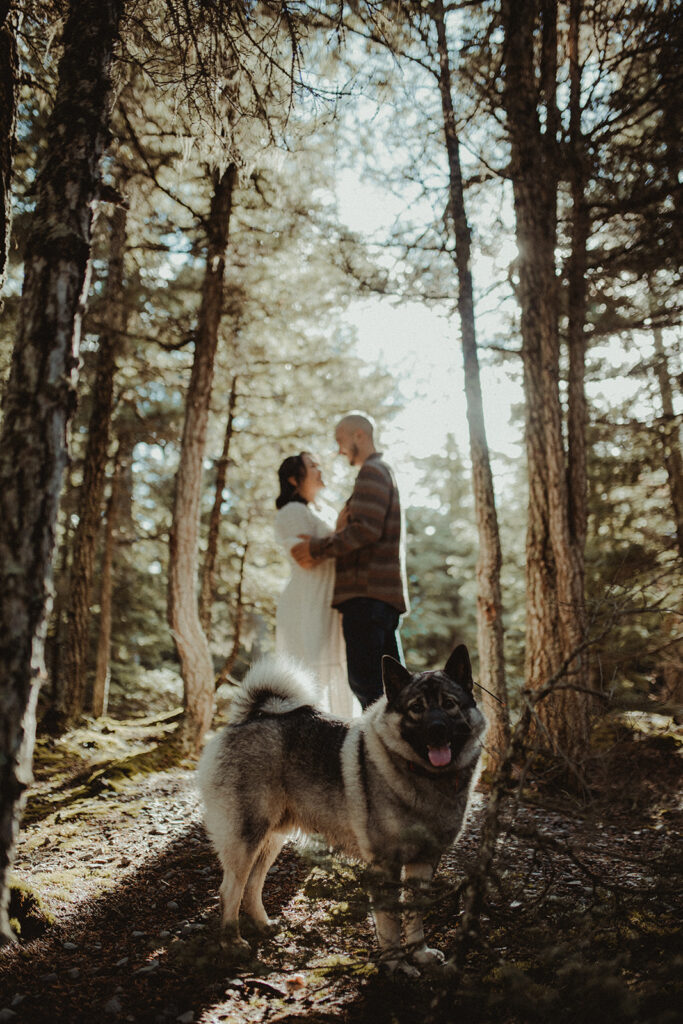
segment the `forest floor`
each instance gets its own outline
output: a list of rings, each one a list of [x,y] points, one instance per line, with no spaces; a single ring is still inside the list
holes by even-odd
[[[296,845],[286,847],[268,877],[263,898],[269,913],[282,916],[282,933],[255,947],[252,961],[231,963],[218,944],[218,864],[205,835],[190,761],[165,766],[161,753],[172,722],[100,720],[60,740],[43,739],[37,744],[34,787],[21,833],[13,880],[19,888],[11,911],[23,929],[20,943],[0,951],[0,1023],[81,1022],[236,1022],[401,1024],[405,1022],[526,1024],[636,1021],[663,1024],[679,1021],[683,999],[683,951],[680,945],[681,895],[681,730],[661,716],[634,716],[607,729],[590,772],[591,788],[580,797],[531,781],[505,801],[502,832],[478,938],[460,975],[438,970],[414,980],[383,976],[358,870],[337,859],[317,860]],[[468,830],[440,867],[427,920],[427,941],[452,955],[457,932],[463,879],[476,860],[487,793],[484,787],[475,794]]]

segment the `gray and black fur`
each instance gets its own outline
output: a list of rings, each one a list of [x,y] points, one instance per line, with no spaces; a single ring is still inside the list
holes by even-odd
[[[383,658],[384,696],[351,723],[336,719],[316,708],[313,681],[295,665],[283,659],[265,659],[252,667],[233,703],[230,723],[207,745],[198,769],[207,828],[224,870],[221,894],[223,929],[235,944],[242,945],[238,925],[240,906],[258,927],[271,926],[260,897],[266,873],[292,830],[321,834],[330,845],[350,856],[380,868],[389,878],[422,883],[429,881],[443,852],[454,842],[462,828],[478,769],[486,723],[474,700],[471,667],[466,647],[458,646],[443,671],[411,673],[390,657]],[[375,910],[374,917],[383,957],[392,968],[401,964],[401,920],[390,912]],[[404,914],[405,943],[414,962],[422,964],[441,959],[441,954],[425,946],[421,915],[413,910]]]

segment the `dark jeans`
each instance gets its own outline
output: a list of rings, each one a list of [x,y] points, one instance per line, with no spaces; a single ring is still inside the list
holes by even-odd
[[[369,598],[352,598],[337,606],[342,615],[342,624],[346,647],[349,685],[364,709],[378,699],[383,693],[381,662],[382,655],[387,654],[398,660],[403,660],[398,633],[399,611],[381,600]]]

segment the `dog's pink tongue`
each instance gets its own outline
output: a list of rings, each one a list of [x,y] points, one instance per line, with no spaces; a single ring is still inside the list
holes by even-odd
[[[451,760],[451,751],[450,746],[447,745],[443,747],[433,748],[428,748],[428,755],[430,762],[433,766],[439,767],[444,766],[449,764]]]

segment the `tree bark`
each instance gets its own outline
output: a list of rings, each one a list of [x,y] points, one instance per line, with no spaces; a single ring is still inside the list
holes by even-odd
[[[449,170],[449,192],[454,227],[458,284],[458,305],[465,378],[465,388],[479,548],[477,567],[477,603],[478,645],[483,702],[489,723],[487,742],[487,764],[494,771],[507,750],[510,733],[504,662],[502,597],[500,584],[501,550],[494,491],[484,417],[475,324],[471,253],[471,231],[467,220],[458,137],[453,103],[451,75],[443,0],[434,0],[431,10],[437,33],[439,62],[439,83]]]
[[[98,355],[82,481],[79,493],[78,521],[73,546],[63,667],[64,673],[61,701],[61,708],[65,722],[76,721],[85,709],[89,639],[90,605],[98,534],[101,519],[109,446],[117,354],[126,325],[125,304],[123,300],[123,269],[126,246],[126,209],[122,206],[116,206],[112,215],[109,266],[104,299],[107,327],[100,335]]]
[[[572,541],[559,383],[559,332],[555,253],[556,241],[558,173],[556,88],[550,70],[556,67],[552,52],[556,49],[556,3],[549,0],[506,0],[503,6],[505,33],[504,103],[507,115],[519,260],[519,287],[526,409],[525,428],[529,491],[529,505],[526,556],[526,684],[535,689],[543,686],[565,660],[569,662],[565,680],[538,707],[536,740],[571,760],[580,759],[588,740],[587,661],[580,653],[585,631],[582,555]],[[536,20],[540,9],[542,16],[541,68],[537,79],[534,60]],[[545,104],[545,132],[541,127],[539,87]]]
[[[120,422],[118,432],[119,436],[105,521],[103,555],[101,575],[100,612],[92,702],[92,712],[95,717],[106,714],[111,672],[111,641],[114,620],[113,603],[113,589],[118,567],[118,553],[123,542],[130,544],[135,536],[132,518],[132,465],[137,433],[130,428],[130,424]]]
[[[15,139],[19,65],[15,35],[10,21],[10,0],[0,0],[0,313],[3,305],[1,295],[5,280],[10,240],[11,218],[11,182]]]
[[[92,210],[100,178],[100,160],[108,139],[107,126],[111,101],[113,53],[124,0],[81,0],[72,4],[65,26],[56,102],[47,127],[47,158],[36,180],[36,205],[26,246],[24,283],[18,331],[5,398],[0,451],[0,808],[0,940],[12,941],[7,912],[8,900],[7,874],[13,859],[21,812],[30,780],[38,687],[44,676],[44,650],[46,623],[51,599],[52,563],[60,488],[67,457],[67,428],[74,409],[80,330],[80,308],[85,292],[91,240]]]
[[[215,566],[217,554],[223,496],[226,481],[230,447],[232,437],[236,397],[237,375],[232,380],[228,409],[228,414],[222,452],[216,466],[215,494],[210,518],[206,552],[202,571],[199,610],[201,624],[208,641],[211,635],[211,625],[212,609],[215,587]]]
[[[666,353],[663,342],[662,331],[658,326],[654,328],[655,370],[658,382],[663,416],[660,434],[667,473],[677,540],[678,553],[683,558],[683,453],[681,449],[679,419],[675,414],[673,402],[673,392]]]
[[[223,298],[225,260],[236,168],[232,163],[223,174],[214,174],[214,187],[208,224],[207,258],[191,379],[188,391],[179,468],[176,478],[170,544],[168,602],[168,619],[179,656],[184,687],[184,712],[181,739],[187,749],[198,751],[213,716],[215,687],[213,666],[208,643],[199,618],[197,586],[198,536],[203,462],[215,357]]]
[[[121,452],[120,447],[116,455],[105,519],[104,540],[101,571],[100,600],[100,611],[95,673],[92,694],[92,715],[99,718],[107,712],[110,677],[110,654],[111,646],[113,569],[116,540],[118,501],[122,471]]]
[[[58,686],[61,675],[61,662],[68,591],[69,572],[73,533],[69,510],[76,505],[77,488],[73,481],[73,464],[69,462],[65,473],[60,500],[60,509],[64,514],[64,525],[61,535],[59,549],[55,557],[55,583],[45,649],[46,671],[50,686],[50,706],[43,723],[51,731],[59,731],[58,710],[60,694]]]
[[[587,460],[586,445],[587,407],[585,391],[585,327],[587,304],[587,242],[590,231],[590,215],[585,193],[586,153],[582,130],[580,40],[580,31],[583,0],[570,0],[568,41],[570,82],[569,165],[572,207],[571,248],[568,270],[568,343],[569,366],[568,387],[568,480],[569,522],[573,543],[581,554],[580,563],[582,567],[587,531]]]
[[[661,326],[654,326],[655,369],[662,406],[663,419],[660,434],[667,473],[676,533],[678,553],[683,558],[683,455],[681,447],[681,424],[674,411],[672,383]],[[667,44],[659,50],[658,68],[661,78],[671,82],[671,86],[664,91],[663,116],[662,126],[665,144],[664,160],[672,197],[678,194],[681,160],[681,125],[683,121],[680,104],[671,76],[676,76],[679,66],[676,35],[664,31],[663,36]],[[648,280],[651,313],[655,313],[658,299],[656,276],[652,275]],[[680,229],[677,237],[680,244]]]
[[[243,592],[245,572],[249,543],[246,539],[240,558],[239,573],[235,597],[234,626],[234,631],[232,648],[216,681],[216,690],[221,685],[229,681],[239,652],[244,616]]]

